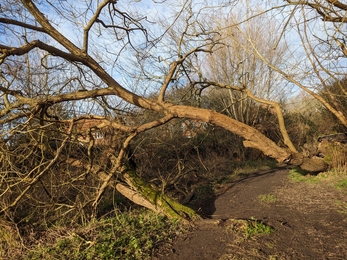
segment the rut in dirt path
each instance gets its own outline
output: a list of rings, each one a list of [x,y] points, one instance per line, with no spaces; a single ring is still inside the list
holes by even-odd
[[[208,224],[201,225],[194,230],[177,238],[170,247],[163,247],[155,259],[185,260],[222,259],[347,259],[347,226],[346,215],[338,213],[336,209],[336,201],[346,201],[346,193],[340,192],[328,185],[319,185],[293,182],[288,179],[289,170],[285,169],[272,169],[248,175],[233,182],[225,193],[215,199],[213,208],[216,210],[212,213],[209,206],[204,214],[209,213],[210,220]],[[236,219],[249,219],[254,218],[274,228],[275,232],[269,235],[257,237],[256,239],[242,239],[228,231],[227,223],[219,220]],[[260,200],[260,196],[270,194],[276,198],[275,203],[264,203]]]

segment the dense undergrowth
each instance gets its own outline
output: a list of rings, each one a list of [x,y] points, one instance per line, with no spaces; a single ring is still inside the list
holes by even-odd
[[[171,221],[164,217],[156,215],[154,212],[144,209],[133,209],[128,212],[117,212],[97,220],[93,220],[83,225],[77,225],[73,228],[66,225],[58,225],[39,231],[32,230],[31,236],[23,237],[26,245],[11,251],[11,255],[6,255],[12,259],[107,259],[148,259],[152,256],[152,251],[162,243],[169,241],[175,236],[183,231],[179,224]]]
[[[43,220],[39,222],[23,222],[16,224],[0,219],[0,241],[0,259],[147,259],[151,258],[154,250],[164,243],[168,242],[176,236],[184,231],[187,227],[178,222],[174,222],[149,210],[129,204],[121,206],[118,201],[111,200],[113,203],[107,201],[99,204],[104,214],[97,219],[77,223],[63,217],[54,223]],[[257,161],[239,163],[231,173],[222,172],[210,178],[208,182],[202,182],[196,187],[194,196],[188,206],[203,205],[204,201],[228,184],[239,175],[252,173],[260,169],[268,169],[276,165],[272,160],[259,160]]]
[[[43,221],[39,223],[22,223],[18,225],[0,219],[0,259],[150,259],[157,248],[171,240],[176,236],[184,232],[187,227],[177,222],[170,221],[165,216],[160,216],[149,210],[134,206],[120,207],[113,205],[113,209],[98,218],[82,223],[70,223],[66,218],[49,225]],[[211,195],[221,189],[240,175],[246,175],[257,171],[276,167],[276,162],[267,160],[258,160],[239,164],[230,174],[223,173],[216,175],[213,181],[201,183],[195,190],[195,194],[190,204],[194,209],[194,204],[200,204]],[[336,189],[347,191],[347,175],[345,169],[334,170],[314,176],[304,174],[297,169],[292,169],[289,176],[292,180],[296,181],[313,183],[333,178]],[[346,212],[346,205],[341,202],[337,202],[340,211]]]

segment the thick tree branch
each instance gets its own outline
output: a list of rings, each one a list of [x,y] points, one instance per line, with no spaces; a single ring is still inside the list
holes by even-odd
[[[44,28],[32,25],[15,20],[11,19],[5,18],[0,17],[0,23],[9,24],[15,25],[21,27],[33,30],[40,32],[47,33],[47,32]]]
[[[347,18],[345,14],[338,14],[339,11],[343,11],[347,10],[347,5],[340,2],[341,1],[333,0],[327,0],[325,1],[332,6],[324,6],[324,4],[315,2],[315,3],[307,1],[295,1],[287,0],[288,3],[292,5],[297,5],[308,6],[315,10],[322,17],[324,21],[331,22],[341,23],[345,23],[347,22]],[[338,8],[341,10],[334,10],[333,6]],[[334,16],[331,15],[334,14]]]
[[[337,0],[325,0],[336,7],[340,9],[345,10],[347,11],[347,4],[344,4]]]
[[[200,121],[211,123],[221,127],[242,137],[246,139],[245,144],[252,144],[248,147],[252,147],[258,149],[268,156],[274,158],[280,162],[286,161],[291,154],[288,150],[279,147],[272,141],[256,129],[241,122],[224,115],[217,112],[206,109],[186,106],[180,105],[172,105],[168,107],[168,111],[178,117],[183,118],[196,119]]]
[[[39,24],[41,24],[42,28],[52,37],[59,43],[63,46],[73,54],[78,55],[82,54],[81,50],[69,40],[54,28],[44,14],[40,12],[40,11],[33,2],[34,1],[28,0],[20,0],[27,9],[34,17]]]
[[[82,62],[83,60],[78,56],[70,54],[50,45],[46,44],[39,40],[36,40],[29,42],[19,47],[11,47],[4,45],[0,45],[0,64],[9,56],[20,56],[25,54],[28,53],[35,48],[38,48],[46,51],[55,56],[58,56],[73,62]]]
[[[85,27],[84,30],[83,42],[84,42],[82,51],[85,53],[89,52],[88,51],[89,33],[90,30],[93,25],[97,20],[102,10],[109,2],[109,0],[103,0],[105,1],[101,3],[96,10],[93,16]]]

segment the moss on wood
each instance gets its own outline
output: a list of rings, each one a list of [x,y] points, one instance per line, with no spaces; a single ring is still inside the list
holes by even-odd
[[[194,210],[188,207],[169,197],[148,184],[144,181],[137,175],[135,171],[128,169],[124,175],[125,178],[129,186],[130,186],[135,190],[151,204],[155,206],[161,212],[171,219],[186,220],[196,220],[201,218]]]

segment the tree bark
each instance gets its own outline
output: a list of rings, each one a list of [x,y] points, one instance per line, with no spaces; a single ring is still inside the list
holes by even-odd
[[[305,158],[302,154],[289,150],[290,149],[280,147],[255,128],[252,127],[217,112],[205,109],[186,106],[178,105],[170,105],[166,109],[178,117],[195,119],[210,123],[219,126],[244,138],[243,146],[257,149],[263,152],[265,155],[275,159],[280,163],[284,163],[299,166],[304,170],[310,172],[321,172],[327,170],[327,165],[322,158]]]
[[[175,219],[180,220],[186,222],[190,220],[197,220],[201,218],[194,210],[178,202],[153,188],[139,177],[133,170],[128,169],[123,175],[127,183],[131,188],[131,189],[123,185],[117,184],[116,189],[122,194],[128,198],[135,203],[146,207],[153,210],[158,213],[165,215],[171,219]]]
[[[213,124],[219,126],[244,138],[245,139],[243,143],[246,147],[250,147],[261,150],[265,155],[275,158],[278,162],[282,162],[286,160],[291,156],[291,152],[287,149],[279,147],[272,141],[256,129],[238,121],[227,116],[210,110],[205,109],[186,106],[178,105],[168,106],[169,111],[178,117],[194,119]]]

